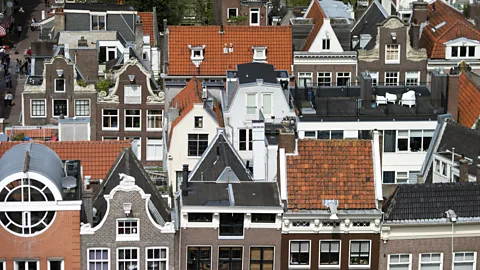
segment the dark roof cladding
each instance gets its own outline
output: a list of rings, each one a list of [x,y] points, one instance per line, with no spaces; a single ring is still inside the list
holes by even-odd
[[[126,5],[109,4],[99,3],[66,3],[64,7],[64,10],[79,10],[100,11],[135,11],[135,10],[132,6]]]

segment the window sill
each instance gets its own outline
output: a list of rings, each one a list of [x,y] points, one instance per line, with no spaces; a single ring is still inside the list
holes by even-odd
[[[153,131],[151,132],[157,131],[161,131],[164,129],[160,128],[147,128],[147,129],[148,132]]]
[[[370,269],[370,265],[349,265],[348,267],[350,268],[363,269]]]
[[[219,234],[218,239],[223,240],[243,240],[244,238],[244,236],[220,236]]]
[[[134,235],[136,236],[117,236],[116,239],[117,242],[130,241],[140,241],[140,239],[139,235]]]
[[[117,126],[116,128],[102,127],[102,131],[119,131],[119,129]]]
[[[163,158],[147,158],[146,161],[163,161]]]
[[[126,128],[125,126],[124,131],[141,131],[141,128]]]
[[[290,264],[288,268],[291,269],[310,269],[310,265],[294,265]]]
[[[389,61],[385,60],[385,64],[400,64],[400,60],[396,61]]]
[[[319,268],[324,269],[340,269],[340,265],[319,265]]]
[[[66,91],[58,91],[54,90],[54,93],[66,93]]]
[[[46,116],[30,116],[30,118],[46,118]]]
[[[90,115],[75,115],[74,117],[82,118],[86,118],[86,117],[90,118]]]

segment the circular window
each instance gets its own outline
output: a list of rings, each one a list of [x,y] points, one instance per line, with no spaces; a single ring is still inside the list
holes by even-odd
[[[39,234],[51,224],[55,216],[55,211],[31,211],[26,205],[24,211],[4,212],[0,212],[0,223],[8,230],[15,234],[19,234],[25,236],[29,236]],[[0,192],[0,202],[12,202],[22,204],[20,203],[55,201],[54,197],[49,188],[39,181],[31,179],[18,179],[20,180],[15,180],[5,186]]]

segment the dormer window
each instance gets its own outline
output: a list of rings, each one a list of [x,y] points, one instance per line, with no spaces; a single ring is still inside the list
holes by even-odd
[[[191,59],[193,63],[194,63],[196,67],[199,67],[200,63],[203,61],[204,57],[204,53],[205,45],[200,46],[196,46],[188,45],[191,51]]]
[[[253,62],[266,62],[267,58],[266,54],[267,52],[267,47],[257,46],[252,48],[253,50]]]
[[[103,15],[97,14],[95,15],[91,15],[91,30],[97,30],[95,31],[102,30],[106,30],[106,15]]]
[[[445,43],[446,47],[446,59],[461,59],[474,58],[478,59],[480,56],[480,42],[476,40],[473,40],[465,38],[457,38],[459,39],[452,40]]]

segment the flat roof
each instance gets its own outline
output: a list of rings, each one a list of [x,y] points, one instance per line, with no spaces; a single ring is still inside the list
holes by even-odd
[[[109,4],[97,3],[66,3],[64,7],[64,10],[79,10],[100,11],[135,11],[135,10],[132,6],[126,5]]]

